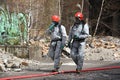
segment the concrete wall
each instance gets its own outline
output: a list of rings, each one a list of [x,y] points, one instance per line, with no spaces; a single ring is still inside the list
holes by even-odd
[[[41,30],[40,32],[41,34],[42,30],[46,29],[50,23],[51,21],[51,15],[55,14],[59,14],[58,10],[59,8],[58,3],[59,5],[58,1],[59,2],[58,0],[49,0],[51,1],[47,0],[6,0],[7,1],[3,3],[7,5],[4,6],[8,6],[7,7],[10,12],[15,12],[13,11],[20,13],[18,12],[22,12],[31,16],[31,22],[30,26],[32,29],[30,31],[30,38],[34,38],[32,37],[34,36],[39,33],[37,32],[40,30]],[[3,1],[5,0],[3,0],[1,0]]]
[[[29,37],[30,39],[34,38],[37,34],[42,34],[44,30],[48,27],[51,22],[51,16],[54,14],[59,14],[59,0],[0,0],[0,8],[4,9],[6,11],[10,14],[14,12],[19,13],[23,13],[27,15],[27,17],[26,17],[28,24],[27,22],[28,27],[30,27],[31,28],[29,33]],[[20,48],[22,47],[17,48],[16,46],[12,47],[1,46],[1,48],[11,53],[12,53],[17,56],[22,57],[29,57],[31,59],[36,59],[38,60],[41,55],[41,49],[39,45],[34,45],[32,46],[24,45],[28,48]]]

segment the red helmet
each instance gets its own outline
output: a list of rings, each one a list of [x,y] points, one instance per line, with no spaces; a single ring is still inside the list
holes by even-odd
[[[52,17],[52,21],[59,22],[60,20],[59,16],[57,15],[53,15]]]
[[[75,17],[77,17],[81,20],[83,20],[83,14],[81,12],[77,12],[75,15]]]

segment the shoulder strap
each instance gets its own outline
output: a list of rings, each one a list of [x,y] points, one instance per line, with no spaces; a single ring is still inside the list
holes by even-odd
[[[84,24],[82,24],[82,28],[81,33],[84,33]]]
[[[82,24],[82,32],[84,29],[84,24]]]
[[[75,23],[74,23],[71,28],[72,30],[75,25]]]
[[[62,33],[61,24],[58,24],[59,29],[59,33],[61,34],[62,37]]]

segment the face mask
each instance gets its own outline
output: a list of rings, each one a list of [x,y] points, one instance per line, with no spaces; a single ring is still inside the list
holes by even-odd
[[[58,24],[58,22],[54,22],[53,20],[53,25],[54,23],[56,27]]]
[[[80,22],[81,24],[81,20],[77,17],[75,17],[75,23],[79,24]]]

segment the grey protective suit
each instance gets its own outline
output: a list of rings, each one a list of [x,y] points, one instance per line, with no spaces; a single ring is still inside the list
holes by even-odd
[[[51,30],[48,29],[48,33],[50,34],[51,41],[49,50],[48,54],[49,58],[50,56],[51,58],[54,62],[54,67],[55,69],[59,69],[60,68],[59,63],[60,65],[60,58],[62,51],[62,46],[65,46],[67,34],[66,35],[66,30],[64,26],[62,25],[58,25],[56,26]]]
[[[89,29],[88,24],[85,24],[84,26],[81,24],[74,24],[70,31],[69,36],[68,42],[71,42],[71,47],[70,45],[71,53],[70,51],[71,57],[77,66],[77,68],[75,69],[81,70],[83,65],[84,55],[85,43],[85,39],[88,37],[89,33]],[[74,38],[75,35],[79,36],[76,38]]]

